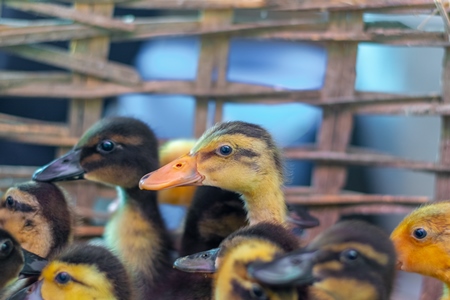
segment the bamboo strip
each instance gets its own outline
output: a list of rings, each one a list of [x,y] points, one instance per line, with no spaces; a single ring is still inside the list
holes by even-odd
[[[78,226],[76,227],[75,228],[75,237],[79,238],[83,238],[89,237],[89,238],[93,237],[97,237],[102,236],[104,231],[104,227],[102,226]]]
[[[402,158],[387,155],[370,153],[349,153],[330,151],[318,151],[309,149],[295,148],[285,148],[283,151],[285,157],[289,159],[310,160],[331,164],[347,165],[359,165],[380,167],[403,168],[416,171],[440,173],[450,173],[450,165],[401,159]]]
[[[1,120],[0,123],[0,136],[9,136],[25,134],[50,135],[55,136],[59,136],[63,137],[68,135],[69,131],[66,125],[62,125],[34,124],[9,124]]]
[[[286,202],[290,204],[295,204],[311,206],[322,206],[337,205],[369,204],[386,204],[419,205],[427,203],[431,201],[430,197],[412,196],[403,196],[381,195],[352,195],[348,194],[344,195],[341,194],[337,195],[323,195],[317,194],[315,195],[305,195],[301,196],[295,195],[290,195],[286,196]]]
[[[22,85],[30,83],[51,81],[49,82],[71,82],[71,74],[62,72],[17,72],[11,71],[9,72],[0,72],[0,88],[5,88],[13,86]]]
[[[119,83],[129,85],[135,85],[140,83],[140,78],[138,73],[132,68],[122,64],[107,61],[102,59],[94,58],[90,56],[75,54],[71,55],[68,52],[57,47],[45,45],[37,45],[31,46],[24,45],[20,46],[12,46],[1,48],[12,54],[64,68],[103,79],[112,80]]]
[[[211,27],[201,27],[199,22],[193,21],[174,20],[174,22],[159,23],[155,22],[141,23],[136,23],[136,30],[129,34],[110,33],[94,28],[73,24],[36,27],[5,28],[0,30],[0,46],[6,46],[73,39],[96,37],[108,35],[115,41],[137,40],[158,37],[167,37],[183,35],[214,35],[227,33],[233,36],[240,36],[253,37],[261,39],[276,39],[298,41],[327,42],[336,41],[343,42],[347,41],[364,42],[371,42],[396,45],[421,46],[449,46],[450,42],[446,40],[446,35],[441,32],[427,32],[409,29],[394,29],[372,28],[364,32],[327,32],[325,23],[321,22],[301,21],[274,21],[245,24],[234,24]]]
[[[134,24],[128,23],[124,23],[123,21],[114,19],[93,13],[80,13],[75,10],[59,5],[40,3],[18,2],[17,0],[13,1],[8,0],[4,3],[10,7],[23,11],[47,15],[64,19],[69,19],[81,23],[109,30],[117,30],[129,32],[133,31],[135,28]]]

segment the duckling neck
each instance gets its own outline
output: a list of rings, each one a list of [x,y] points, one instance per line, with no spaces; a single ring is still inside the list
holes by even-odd
[[[165,274],[171,269],[170,254],[172,247],[169,236],[162,219],[157,205],[156,196],[156,192],[150,191],[142,191],[138,187],[126,189],[118,187],[121,203],[115,214],[105,228],[105,238],[108,245],[120,256],[131,275],[132,273],[132,280],[139,296],[138,299],[146,299],[145,295],[150,295],[165,277]]]
[[[247,218],[249,221],[249,225],[254,225],[260,222],[265,222],[284,223],[287,213],[287,209],[283,193],[280,186],[266,186],[265,188],[252,192],[243,194],[243,198],[247,212]]]

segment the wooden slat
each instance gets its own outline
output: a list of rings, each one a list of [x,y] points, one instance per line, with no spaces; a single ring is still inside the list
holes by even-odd
[[[43,45],[35,45],[31,46],[25,45],[20,46],[12,46],[1,48],[4,50],[12,54],[56,66],[69,69],[80,73],[97,77],[103,79],[111,80],[123,84],[132,84],[132,85],[140,83],[140,76],[134,69],[122,64],[106,61],[108,60],[95,58],[89,55],[70,54],[66,51],[53,46]]]
[[[124,22],[120,20],[115,20],[104,16],[86,12],[81,14],[75,10],[59,5],[40,3],[33,3],[13,1],[4,1],[7,6],[23,11],[41,14],[65,19],[69,19],[77,22],[97,27],[108,30],[118,30],[130,32],[135,29],[134,24]]]
[[[442,117],[438,162],[444,164],[450,163],[450,116]],[[439,299],[442,294],[442,283],[435,279],[427,277],[423,280],[420,300],[432,300]],[[435,195],[436,201],[448,200],[450,193],[450,174],[437,174],[435,184]],[[450,79],[450,49],[446,47],[444,56],[443,65],[442,82],[448,82]],[[442,84],[442,99],[445,104],[450,104],[450,86],[447,84]]]
[[[215,72],[220,80],[219,89],[223,90],[226,84],[226,70],[227,63],[225,61],[228,55],[228,36],[216,36],[212,37],[208,36],[201,39],[201,48],[198,63],[197,75],[194,89],[211,90],[215,84],[213,77]],[[233,13],[231,10],[217,11],[212,10],[203,12],[201,23],[203,28],[212,28],[232,23]],[[208,116],[207,118],[209,97],[196,97],[194,135],[199,138],[207,128]]]
[[[1,137],[12,140],[17,142],[33,144],[49,146],[68,147],[72,147],[77,143],[78,139],[77,137],[63,136],[46,135],[40,134],[30,134],[15,134],[14,135],[8,134],[0,134]]]
[[[9,124],[2,121],[4,120],[0,120],[0,136],[10,135],[31,134],[37,134],[48,135],[59,136],[63,137],[68,135],[69,130],[68,130],[67,126],[63,125],[31,124]]]
[[[32,173],[39,167],[35,167],[29,166],[31,167],[21,166],[1,166],[0,164],[0,178],[31,178]]]
[[[403,158],[388,155],[371,153],[349,153],[334,151],[322,151],[314,149],[296,148],[285,148],[283,151],[284,156],[289,159],[310,160],[329,164],[348,165],[356,165],[380,167],[403,168],[417,171],[439,173],[450,173],[450,164],[446,164],[430,162],[424,162],[402,159]]]
[[[253,37],[261,39],[277,39],[295,41],[310,41],[314,42],[339,41],[372,42],[396,45],[421,46],[449,46],[450,42],[446,39],[446,35],[441,32],[429,32],[407,29],[394,29],[372,28],[365,32],[327,32],[325,24],[319,19],[317,23],[310,21],[267,21],[250,24],[230,24],[213,27],[202,27],[200,23],[195,21],[188,21],[192,18],[178,19],[169,22],[141,21],[145,23],[136,22],[136,30],[126,34],[107,32],[103,30],[86,26],[67,24],[49,26],[6,28],[0,29],[0,46],[6,46],[73,39],[95,37],[109,35],[115,41],[137,40],[158,37],[170,37],[182,35],[216,35],[226,33],[232,36],[240,36]]]
[[[286,196],[287,203],[311,206],[330,206],[337,205],[341,206],[345,205],[366,204],[399,204],[417,206],[427,203],[431,201],[430,197],[410,196],[375,195],[352,195],[348,194],[344,195],[324,195],[316,194],[314,195],[304,195],[300,196],[292,195]]]
[[[22,85],[30,83],[41,82],[64,82],[66,83],[71,81],[71,74],[62,72],[18,72],[11,71],[7,72],[0,72],[0,88],[7,88],[13,86]]]
[[[87,238],[98,237],[102,236],[104,231],[104,227],[102,226],[79,226],[75,227],[75,234],[74,232],[75,237],[80,238]]]
[[[354,84],[356,76],[355,68],[356,64],[357,43],[340,43],[332,42],[327,45],[328,55],[327,71],[325,77],[325,82],[322,91],[323,100],[329,97],[346,97],[354,95]],[[349,142],[353,125],[353,116],[351,111],[343,109],[330,109],[323,109],[323,120],[319,131],[317,144],[318,150],[327,151],[345,152]],[[313,171],[312,180],[312,184],[317,193],[324,194],[338,194],[345,184],[347,173],[345,167],[320,164],[317,164]],[[361,13],[330,13],[330,32],[341,32],[345,31],[360,32],[363,30],[363,22]],[[339,214],[336,210],[330,209],[325,209],[318,217],[321,226],[311,229],[311,236],[315,236],[327,228],[336,223],[339,218]]]
[[[70,103],[69,120],[70,136],[80,136],[96,122],[101,118],[103,105],[103,99],[92,96],[88,99],[73,98]],[[106,36],[89,39],[71,40],[70,47],[71,56],[76,57],[91,57],[93,61],[105,62],[108,56],[110,44],[110,39]],[[86,13],[91,14],[101,15],[107,18],[111,18],[113,14],[114,8],[114,4],[103,4],[89,5],[76,3],[73,8],[82,14]],[[89,185],[85,187],[78,186],[76,191],[77,199],[77,205],[80,207],[91,207],[93,195],[98,195],[98,188],[94,185]],[[100,84],[96,78],[88,75],[95,75],[82,72],[74,75],[74,84],[85,84],[89,86],[96,86]],[[126,67],[134,72],[131,76],[132,81],[139,80],[139,76],[135,70],[128,67]],[[119,74],[122,77],[126,77],[127,73]]]
[[[301,1],[289,0],[269,0],[265,1],[253,0],[242,1],[236,0],[193,0],[180,2],[175,0],[149,0],[135,1],[125,5],[122,0],[99,0],[107,2],[116,2],[120,6],[134,7],[139,8],[164,8],[168,9],[172,8],[185,9],[216,9],[245,8],[254,8],[275,7],[280,9],[309,10],[365,10],[385,8],[396,8],[408,5],[412,8],[434,8],[432,4],[429,0],[356,0],[352,1],[330,0],[305,0]],[[95,0],[80,0],[91,2]],[[76,1],[74,0],[65,0],[68,1]]]

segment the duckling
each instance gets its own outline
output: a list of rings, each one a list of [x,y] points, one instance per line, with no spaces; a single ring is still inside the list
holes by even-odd
[[[267,284],[279,286],[294,285],[302,285],[313,277],[314,283],[308,291],[309,295],[307,299],[334,300],[350,299],[355,300],[385,300],[390,299],[394,281],[396,256],[394,247],[387,234],[378,228],[365,222],[351,220],[340,222],[318,235],[306,248],[297,250],[277,258],[273,261],[265,264],[255,264],[249,267],[249,272],[255,279]]]
[[[51,183],[30,181],[28,182],[20,183],[8,189],[0,200],[0,227],[10,232],[20,244],[22,248],[44,258],[50,258],[64,249],[73,240],[73,231],[74,219],[72,206],[65,191],[56,185]]]
[[[18,241],[7,231],[3,229],[0,229],[0,270],[2,270],[0,274],[0,299],[4,299],[12,294],[16,291],[17,287],[12,288],[17,282],[20,275],[26,283],[32,283],[27,279],[39,275],[43,267],[47,264],[48,261],[26,250],[22,249]]]
[[[246,217],[247,213],[240,195],[236,193],[209,186],[199,186],[194,196],[191,207],[189,207],[187,215],[179,253],[182,256],[218,247],[222,240],[230,234],[243,227],[249,225]],[[304,229],[317,226],[319,223],[318,219],[310,215],[308,211],[303,207],[297,206],[296,208],[288,207],[289,213],[287,217],[287,226],[294,232],[301,234]]]
[[[239,194],[221,189],[216,187],[206,186],[202,186],[197,189],[194,195],[191,205],[188,210],[184,227],[179,254],[183,256],[213,248],[217,248],[224,238],[238,229],[247,225],[246,214],[243,203]]]
[[[77,245],[69,248],[64,252],[49,263],[42,271],[39,281],[35,282],[28,290],[25,299],[34,300],[38,299],[43,300],[85,299],[110,300],[129,300],[133,299],[128,273],[119,259],[104,247],[92,245]]]
[[[0,297],[1,299],[3,287],[4,288],[10,285],[18,279],[19,272],[20,272],[24,264],[24,256],[21,250],[20,244],[18,242],[10,233],[5,230],[0,229],[0,268],[1,272],[0,279]]]
[[[213,282],[213,298],[217,300],[224,299],[298,299],[297,290],[293,287],[280,288],[278,287],[273,288],[269,285],[262,285],[249,275],[247,268],[254,262],[266,262],[283,253],[291,251],[299,247],[299,241],[293,234],[280,224],[265,222],[260,223],[240,229],[229,236],[221,243],[219,248],[178,259],[173,266],[184,271],[195,272],[216,272]]]
[[[448,293],[450,286],[450,256],[448,252],[448,247],[449,243],[448,232],[450,225],[450,201],[443,201],[427,204],[416,209],[403,219],[391,234],[391,239],[394,244],[398,255],[397,264],[398,269],[408,272],[412,272],[436,278],[444,283],[444,294],[441,299],[444,300],[450,299],[450,294]]]
[[[173,247],[159,211],[155,191],[141,191],[138,186],[139,179],[150,169],[156,169],[158,165],[158,159],[157,140],[152,130],[144,123],[134,118],[122,117],[113,117],[100,120],[84,133],[80,140],[70,152],[36,171],[33,176],[33,180],[42,181],[73,180],[83,178],[109,185],[116,186],[120,199],[120,206],[109,221],[105,228],[105,242],[122,260],[131,276],[137,299],[146,299],[151,296],[158,285],[164,283],[166,272],[171,269],[172,260],[170,254]]]
[[[271,136],[266,130],[257,125],[238,121],[217,124],[204,133],[194,146],[189,153],[175,160],[159,169],[144,176],[139,183],[140,189],[159,190],[171,187],[190,185],[205,185],[214,186],[241,194],[244,202],[248,220],[250,225],[265,221],[284,223],[287,211],[283,192],[281,188],[283,183],[283,170],[280,153]]]
[[[186,186],[163,190],[158,193],[158,203],[163,204],[180,205],[188,207],[191,205],[196,188],[195,186]],[[159,157],[160,165],[164,165],[179,157],[183,155],[191,149],[195,145],[195,140],[180,139],[176,139],[167,142],[160,147],[159,152]]]

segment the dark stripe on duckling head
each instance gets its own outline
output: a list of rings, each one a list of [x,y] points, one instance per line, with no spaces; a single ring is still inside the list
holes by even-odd
[[[395,273],[396,254],[392,243],[389,239],[388,235],[380,229],[365,222],[359,221],[344,221],[338,223],[311,242],[307,248],[311,250],[320,249],[321,254],[317,257],[317,261],[314,268],[314,273],[319,275],[323,278],[349,278],[371,284],[380,291],[380,294],[390,295],[392,289]],[[379,299],[388,299],[384,297]]]
[[[16,200],[11,196],[8,196],[2,204],[2,207],[13,211],[16,211],[24,213],[31,213],[36,211],[37,210],[33,207],[25,203],[20,202]]]
[[[73,218],[66,195],[57,185],[46,182],[27,182],[16,185],[18,186],[15,187],[21,191],[32,194],[39,203],[41,213],[51,226],[53,242],[50,251],[49,256],[51,256],[65,248],[71,239],[72,235]]]
[[[251,287],[247,288],[239,284],[239,280],[233,279],[231,282],[233,293],[236,297],[232,299],[247,300],[269,300],[273,299],[265,290],[262,286],[257,283],[252,283]],[[272,293],[277,295],[275,299],[293,299],[294,293],[294,287],[271,287],[267,288],[270,289]]]
[[[251,150],[247,149],[244,149],[240,148],[242,149],[237,149],[236,154],[234,156],[235,159],[238,160],[242,157],[247,157],[252,158],[261,156],[259,154]]]
[[[281,155],[272,137],[269,132],[262,127],[258,125],[250,123],[239,121],[234,121],[232,122],[225,122],[219,123],[206,132],[205,131],[205,136],[209,137],[211,136],[240,134],[252,138],[258,139],[264,141],[268,149],[272,150],[272,158],[278,171],[283,174],[283,169]],[[247,156],[252,155],[249,151],[244,154]],[[203,140],[203,136],[199,141]]]
[[[114,292],[118,299],[131,299],[131,293],[130,284],[126,270],[120,260],[106,248],[100,246],[88,245],[77,245],[79,246],[72,247],[64,252],[57,260],[65,263],[77,265],[83,265],[95,266],[101,273],[105,274],[111,284],[114,288]]]
[[[102,182],[129,187],[129,182],[125,185],[117,184],[119,174],[110,171],[99,174],[93,173],[109,166],[117,169],[129,167],[131,173],[127,170],[130,181],[137,181],[133,186],[137,185],[140,178],[150,171],[156,170],[159,166],[158,151],[158,142],[154,133],[145,123],[136,119],[121,117],[116,117],[112,118],[106,118],[97,123],[93,126],[85,133],[76,147],[82,149],[80,157],[80,164],[86,173],[86,178],[97,181],[96,178],[100,178]],[[102,151],[102,145],[105,141],[114,143],[111,151]]]

